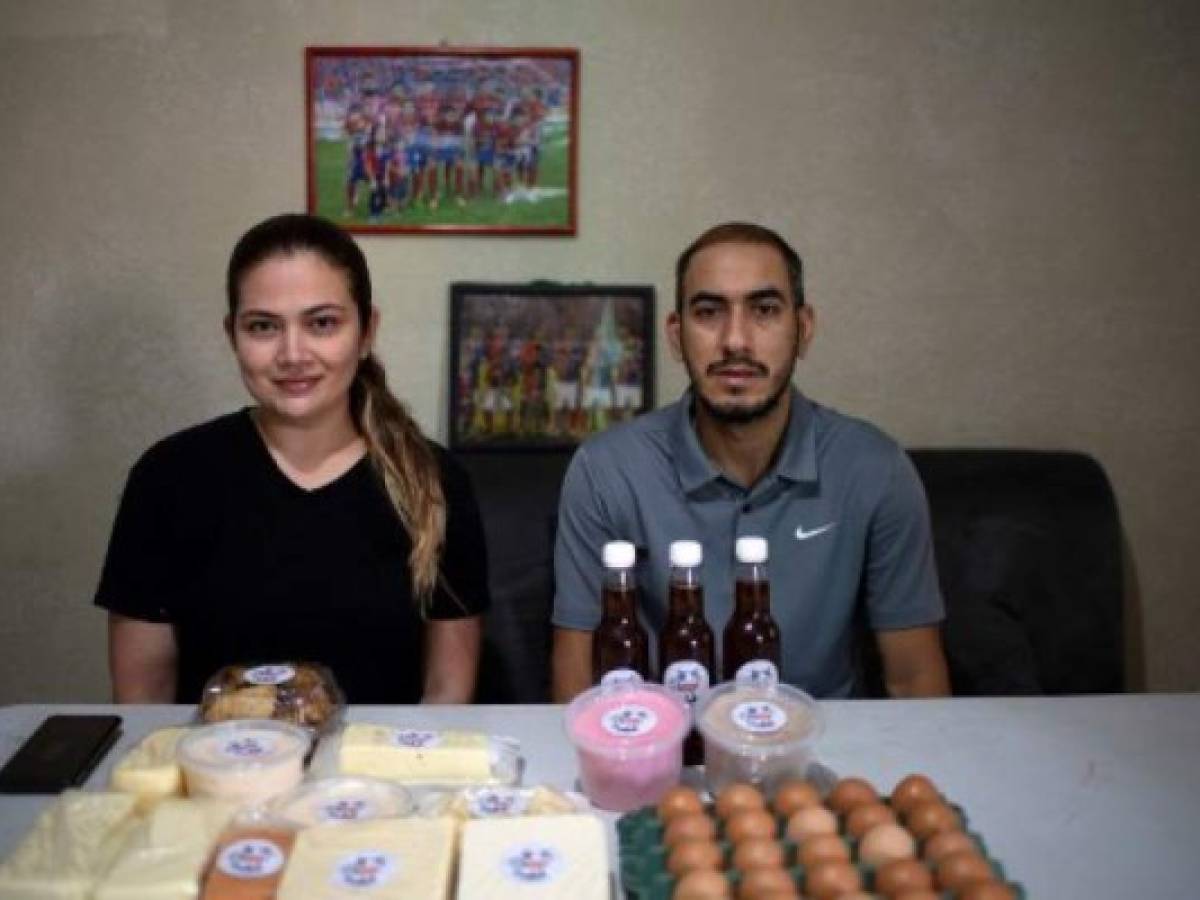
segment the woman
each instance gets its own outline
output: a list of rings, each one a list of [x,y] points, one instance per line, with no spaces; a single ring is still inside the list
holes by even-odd
[[[310,660],[328,665],[352,703],[470,702],[479,657],[481,613],[488,605],[486,556],[478,510],[466,475],[444,450],[428,441],[386,385],[383,369],[371,352],[379,320],[364,256],[350,237],[324,219],[285,214],[260,223],[240,238],[228,264],[226,328],[245,385],[257,405],[170,436],[150,449],[131,471],[115,524],[95,603],[109,610],[109,667],[117,702],[197,702],[205,680],[224,664],[255,661]]]

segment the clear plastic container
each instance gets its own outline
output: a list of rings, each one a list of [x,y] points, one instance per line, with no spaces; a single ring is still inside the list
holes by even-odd
[[[345,708],[345,699],[331,672],[324,666],[308,662],[283,661],[223,667],[211,677],[204,688],[200,702],[199,716],[202,721],[209,723],[238,719],[273,719],[308,728],[319,734],[327,733],[341,722]]]
[[[396,784],[378,779],[355,777],[331,777],[303,784],[291,792],[276,799],[271,805],[271,811],[282,820],[299,827],[309,827],[322,824],[341,824],[359,821],[404,817],[412,814],[415,808],[414,800],[407,790]]]
[[[304,761],[311,744],[311,735],[307,730],[290,724],[263,719],[226,722],[198,727],[180,740],[177,753],[189,795],[218,797],[250,804],[265,801],[293,789],[303,779]]]
[[[733,782],[745,782],[757,785],[770,793],[783,780],[793,777],[804,777],[815,757],[814,746],[823,729],[823,719],[817,702],[808,694],[790,685],[744,679],[724,683],[713,689],[701,703],[696,716],[697,727],[705,740],[705,782],[714,793]]]
[[[593,804],[604,809],[623,812],[657,802],[666,791],[679,782],[683,759],[683,741],[691,726],[690,712],[686,704],[667,688],[635,678],[629,681],[593,687],[574,699],[565,711],[566,730],[577,751],[582,789]]]

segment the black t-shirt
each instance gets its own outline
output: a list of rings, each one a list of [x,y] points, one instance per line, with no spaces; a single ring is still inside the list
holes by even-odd
[[[423,622],[413,600],[408,561],[411,543],[368,456],[330,484],[309,492],[295,484],[276,465],[246,409],[175,434],[152,447],[132,468],[118,511],[95,604],[133,619],[174,624],[178,651],[177,701],[197,703],[205,682],[221,665],[303,659],[329,665],[351,703],[409,703],[419,701],[423,687]],[[486,553],[480,516],[467,474],[443,449],[435,445],[447,507],[445,543],[440,563],[441,583],[433,596],[429,618],[450,619],[478,614],[489,606]]]

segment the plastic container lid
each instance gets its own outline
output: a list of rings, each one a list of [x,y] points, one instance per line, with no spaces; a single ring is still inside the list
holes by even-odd
[[[581,751],[614,759],[637,759],[656,755],[673,745],[680,745],[692,725],[688,705],[662,685],[634,679],[614,684],[595,686],[577,696],[568,706],[565,713],[566,730],[571,741]]]
[[[626,569],[631,568],[635,565],[636,555],[636,547],[629,541],[612,541],[604,544],[602,556],[604,567],[611,569]]]
[[[362,777],[330,777],[303,784],[272,802],[271,810],[284,820],[299,827],[308,827],[320,824],[341,824],[379,819],[404,817],[412,814],[416,805],[409,792],[398,784],[378,779]]]
[[[765,538],[758,536],[743,536],[738,538],[735,543],[735,554],[738,562],[746,564],[762,564],[768,561],[768,543]]]
[[[816,700],[803,691],[784,683],[753,684],[747,681],[729,681],[719,685],[700,701],[696,714],[696,725],[704,738],[731,754],[761,757],[792,754],[805,745],[814,743],[823,730],[823,717]]]
[[[703,560],[703,548],[701,542],[690,540],[680,540],[670,543],[669,560],[672,567],[694,567],[700,565]]]
[[[232,665],[221,668],[208,681],[201,696],[199,714],[202,721],[209,723],[240,719],[273,719],[309,728],[319,733],[328,732],[340,722],[344,714],[345,700],[330,670],[321,664],[296,661],[277,661],[247,665]]]
[[[184,736],[178,745],[177,756],[181,766],[213,776],[250,774],[302,762],[311,745],[311,735],[307,730],[287,723],[264,719],[246,719],[201,726]]]

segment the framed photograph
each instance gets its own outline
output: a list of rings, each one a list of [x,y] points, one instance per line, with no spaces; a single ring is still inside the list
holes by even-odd
[[[534,235],[573,235],[576,231],[579,92],[579,53],[573,49],[306,47],[307,209],[357,233]]]
[[[527,449],[568,448],[615,423],[626,421],[653,407],[653,348],[654,288],[650,286],[563,285],[539,282],[528,284],[455,283],[451,287],[450,443],[453,449]]]

